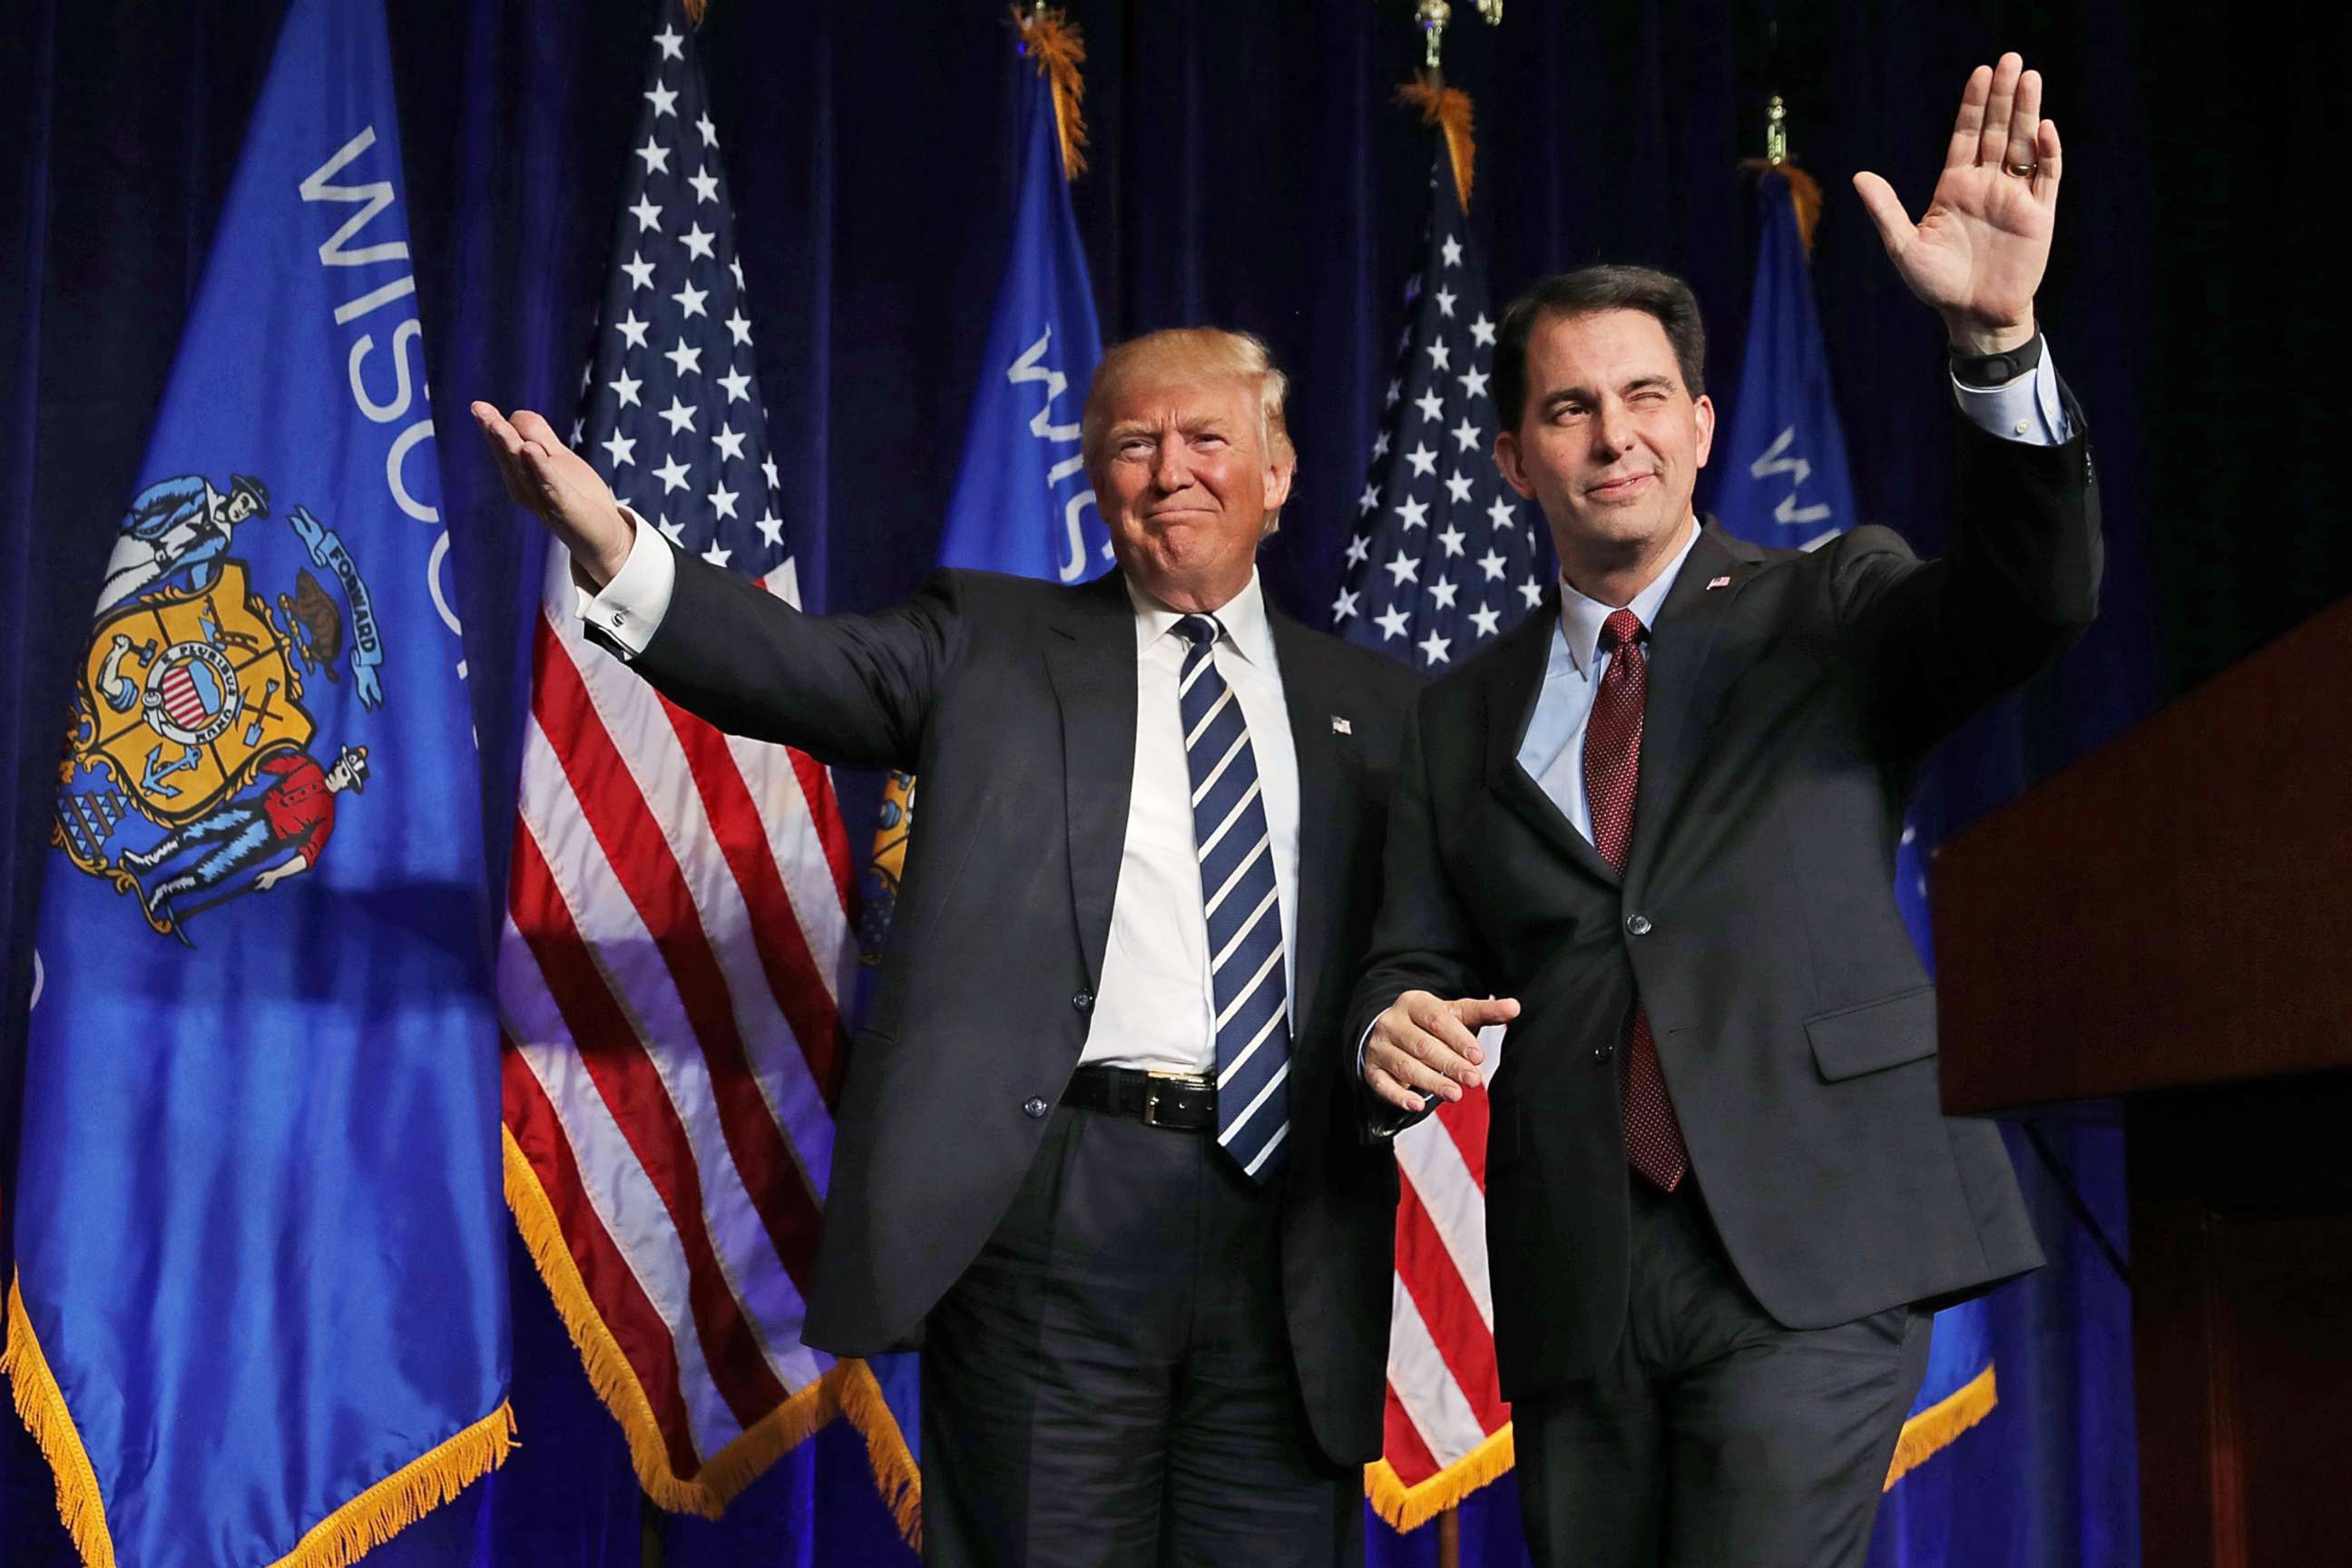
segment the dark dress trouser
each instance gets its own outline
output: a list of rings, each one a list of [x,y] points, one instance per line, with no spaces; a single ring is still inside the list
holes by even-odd
[[[1612,1360],[1599,1374],[1514,1405],[1516,1447],[1524,1520],[1537,1568],[1860,1568],[1902,1423],[1925,1377],[1932,1314],[1906,1306],[1822,1331],[1790,1331],[1773,1321],[1740,1283],[1690,1181],[1670,1195],[1632,1176],[1631,1280],[1626,1329]]]
[[[1328,1464],[1311,1439],[1281,1312],[1277,1198],[1246,1183],[1208,1133],[1169,1131],[1108,1113],[1061,1107],[1014,1203],[979,1258],[929,1318],[921,1366],[925,1563],[952,1568],[1098,1564],[1324,1568],[1361,1562],[1362,1469]]]

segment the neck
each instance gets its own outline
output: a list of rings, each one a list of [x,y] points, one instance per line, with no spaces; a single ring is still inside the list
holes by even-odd
[[[1654,583],[1689,540],[1690,521],[1686,517],[1680,526],[1663,531],[1657,539],[1643,542],[1624,552],[1570,549],[1555,534],[1555,545],[1560,560],[1562,579],[1571,587],[1599,604],[1622,609]]]
[[[1213,615],[1244,592],[1251,579],[1245,574],[1242,578],[1213,583],[1155,581],[1140,577],[1134,579],[1139,588],[1149,596],[1173,610],[1185,614]]]

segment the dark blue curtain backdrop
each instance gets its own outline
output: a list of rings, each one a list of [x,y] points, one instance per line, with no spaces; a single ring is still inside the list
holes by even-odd
[[[1499,290],[1591,258],[1652,261],[1687,274],[1709,312],[1717,391],[1732,380],[1748,292],[1754,201],[1735,163],[1759,150],[1765,97],[1788,97],[1798,156],[1829,192],[1814,265],[1861,508],[1933,551],[1948,537],[1950,430],[1935,323],[1903,293],[1845,181],[1871,166],[1923,204],[1967,68],[2012,47],[2046,72],[2069,171],[2044,321],[2095,430],[2111,532],[2105,619],[2061,668],[1949,744],[1925,785],[1930,823],[1962,824],[2352,586],[2333,378],[2346,359],[2344,317],[2315,219],[2339,175],[2334,109],[2347,22],[2168,28],[2126,0],[1911,6],[1886,0],[1513,0],[1498,31],[1460,4],[1447,63],[1478,106],[1478,223]],[[0,1181],[13,1169],[21,1030],[66,685],[277,27],[277,0],[0,0]],[[992,0],[716,1],[706,30],[776,453],[824,512],[797,519],[811,601],[866,608],[905,594],[933,558],[1009,215],[1016,103],[1002,7]],[[1074,190],[1107,336],[1202,320],[1261,331],[1293,372],[1301,481],[1265,567],[1276,597],[1314,623],[1326,618],[1415,247],[1427,136],[1389,98],[1418,57],[1406,0],[1074,0],[1086,33],[1092,169]],[[488,879],[501,884],[541,540],[503,502],[461,413],[470,397],[567,410],[604,269],[650,14],[641,0],[392,1],[407,199],[481,752]],[[1998,1411],[1901,1490],[1881,1526],[1881,1560],[2065,1566],[2137,1562],[2125,1286],[2058,1174],[2124,1248],[2120,1132],[2094,1111],[2011,1137],[2053,1268],[2000,1298]],[[371,1562],[632,1564],[649,1529],[671,1564],[900,1562],[854,1439],[837,1428],[780,1468],[720,1526],[642,1519],[621,1445],[520,1252],[515,1253],[516,1399],[523,1445],[505,1469]],[[68,1563],[40,1461],[13,1420],[0,1419],[0,1562]],[[1507,1515],[1474,1519],[1465,1561],[1508,1562]],[[1434,1562],[1432,1531],[1381,1559]],[[873,796],[847,780],[854,833]]]

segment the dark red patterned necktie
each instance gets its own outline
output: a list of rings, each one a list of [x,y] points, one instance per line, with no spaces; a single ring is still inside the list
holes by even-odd
[[[1620,608],[1610,615],[1602,628],[1601,649],[1609,661],[1585,733],[1583,766],[1594,844],[1605,859],[1622,874],[1627,862],[1638,784],[1646,700],[1646,661],[1638,646],[1646,630],[1633,611]],[[1688,1155],[1667,1090],[1646,1009],[1637,998],[1619,1059],[1625,1147],[1633,1169],[1664,1191],[1673,1192],[1688,1170]]]

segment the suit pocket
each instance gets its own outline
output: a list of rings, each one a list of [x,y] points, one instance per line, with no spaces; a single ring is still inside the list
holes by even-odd
[[[1937,1051],[1935,991],[1931,983],[1891,996],[1809,1017],[1803,1024],[1821,1077],[1826,1081],[1839,1081],[1932,1057]]]

